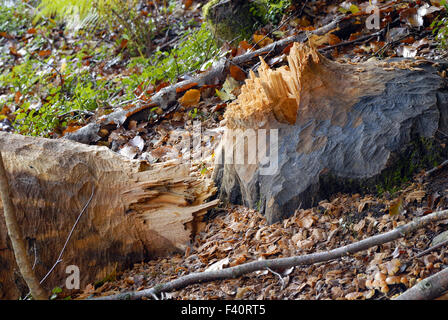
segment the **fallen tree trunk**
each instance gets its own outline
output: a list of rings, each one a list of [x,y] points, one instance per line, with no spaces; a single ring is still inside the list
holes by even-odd
[[[65,249],[63,260],[43,284],[48,291],[57,286],[65,286],[66,266],[75,265],[80,269],[80,286],[100,280],[114,272],[155,256],[184,250],[201,224],[200,220],[207,210],[217,204],[218,200],[205,202],[215,191],[212,181],[203,178],[191,165],[174,162],[149,165],[142,161],[128,160],[118,155],[105,147],[89,146],[66,140],[54,140],[28,137],[0,132],[0,144],[15,206],[31,260],[35,260],[35,272],[40,280],[48,272],[55,262],[81,210],[92,196],[86,211],[79,220]],[[28,291],[22,287],[10,241],[7,235],[4,219],[0,218],[0,299],[15,298]]]
[[[139,291],[124,292],[119,294],[95,298],[95,300],[135,300],[144,297],[153,297],[163,292],[167,292],[180,289],[192,284],[219,280],[236,278],[248,273],[261,270],[270,269],[287,269],[294,266],[316,264],[314,263],[325,262],[355,253],[379,245],[396,240],[405,236],[410,233],[423,227],[430,223],[448,218],[448,210],[436,212],[414,220],[391,231],[368,238],[339,248],[324,252],[320,252],[299,256],[266,260],[255,261],[220,270],[204,272],[199,272],[190,274],[168,282],[159,284],[151,288]]]
[[[293,214],[298,207],[309,208],[339,192],[372,193],[389,190],[412,178],[414,174],[447,158],[446,137],[439,133],[448,131],[448,82],[440,75],[440,69],[447,69],[447,64],[421,60],[396,59],[355,64],[334,62],[323,57],[314,47],[295,43],[290,52],[287,66],[273,70],[262,60],[257,76],[253,72],[242,88],[238,99],[229,105],[224,116],[226,125],[214,173],[216,182],[220,190],[220,197],[223,201],[246,206],[264,213],[269,223],[273,223]]]

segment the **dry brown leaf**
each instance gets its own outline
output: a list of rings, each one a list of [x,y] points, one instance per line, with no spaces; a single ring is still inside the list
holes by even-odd
[[[38,55],[41,57],[49,57],[47,56],[51,55],[51,50],[42,50],[38,52]]]
[[[296,220],[296,222],[299,227],[309,229],[313,224],[315,220],[314,216],[311,213],[301,218]]]
[[[426,192],[423,190],[416,190],[407,195],[405,199],[406,199],[406,202],[411,202],[416,201],[419,203],[421,203],[423,199],[426,195]]]
[[[246,286],[248,287],[238,288],[237,291],[235,298],[238,299],[242,299],[245,295],[247,293],[251,291],[252,291],[253,287],[251,286]]]
[[[273,43],[273,40],[271,38],[267,37],[264,35],[254,34],[253,37],[253,41],[258,44],[259,47],[263,47],[272,43]]]
[[[359,299],[364,298],[364,294],[361,292],[353,292],[351,293],[350,293],[344,296],[348,300],[355,300]]]
[[[400,269],[401,263],[399,259],[394,259],[384,264],[385,269],[387,272],[387,274],[392,276],[396,274]]]

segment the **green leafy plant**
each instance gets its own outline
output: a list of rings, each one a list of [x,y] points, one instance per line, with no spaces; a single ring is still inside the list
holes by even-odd
[[[31,17],[25,4],[19,2],[14,6],[9,6],[3,5],[0,1],[0,33],[5,33],[11,35],[17,36],[21,36],[26,30],[26,26],[31,22]]]
[[[439,18],[441,17],[439,15],[431,24],[432,31],[435,36],[436,40],[440,41],[440,45],[443,49],[448,47],[448,17]],[[442,0],[441,4],[445,7],[446,11],[448,11],[448,5],[446,0]]]
[[[135,58],[131,60],[128,66],[130,68],[135,68],[141,70],[121,80],[123,85],[131,98],[133,92],[137,86],[144,86],[166,80],[172,81],[176,81],[178,77],[186,73],[196,70],[204,70],[210,67],[213,62],[215,57],[219,55],[219,49],[214,42],[213,35],[204,23],[199,29],[187,30],[177,45],[171,51],[156,51],[150,59],[142,58]]]
[[[24,56],[24,62],[13,67],[10,71],[0,75],[0,86],[10,92],[9,99],[5,101],[6,105],[16,105],[15,118],[13,124],[19,133],[36,136],[48,136],[58,127],[64,128],[71,121],[81,120],[99,107],[107,106],[110,92],[115,90],[113,82],[93,78],[88,70],[81,68],[82,53],[68,58],[65,70],[58,73],[47,65],[48,61],[39,61],[31,55]],[[38,68],[46,65],[44,70]]]
[[[278,24],[285,13],[287,8],[289,8],[291,4],[291,0],[267,0],[268,9],[266,15],[266,20],[274,24]]]
[[[140,8],[140,0],[41,0],[36,16],[35,21],[39,21],[42,17],[51,17],[63,21],[76,30],[80,28],[87,27],[95,29],[102,28],[105,30],[110,30],[119,34],[119,45],[123,47],[127,46],[132,54],[149,57],[153,49],[153,39],[158,33],[163,31],[169,26],[166,18],[168,12],[174,8],[174,2],[163,1],[164,5],[162,9],[157,6],[147,6],[145,10]],[[165,20],[160,18],[165,16]]]
[[[62,289],[59,287],[55,287],[52,291],[52,295],[50,296],[50,300],[55,300],[58,296],[59,293],[62,293]]]

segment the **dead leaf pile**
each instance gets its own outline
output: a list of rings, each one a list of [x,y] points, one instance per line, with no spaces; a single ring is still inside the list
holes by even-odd
[[[444,173],[433,180],[423,183],[412,183],[392,197],[388,193],[381,197],[339,194],[329,201],[321,201],[317,207],[297,210],[292,217],[272,225],[267,225],[263,216],[256,211],[238,206],[228,208],[207,222],[205,229],[198,235],[184,256],[178,255],[168,258],[163,258],[135,265],[133,269],[123,272],[117,281],[105,283],[94,290],[90,287],[76,298],[105,295],[132,290],[142,290],[190,273],[223,269],[256,260],[295,256],[334,249],[393,229],[410,221],[414,218],[430,212],[444,209],[448,192],[448,184]],[[338,260],[306,266],[299,266],[285,270],[265,270],[246,275],[240,278],[193,285],[181,290],[163,295],[168,299],[385,299],[389,299],[401,293],[418,282],[448,266],[448,250],[443,247],[416,258],[419,253],[429,248],[433,239],[447,229],[448,221],[442,221],[418,231],[408,237],[368,249]],[[401,212],[391,214],[390,207],[398,199],[402,199]]]

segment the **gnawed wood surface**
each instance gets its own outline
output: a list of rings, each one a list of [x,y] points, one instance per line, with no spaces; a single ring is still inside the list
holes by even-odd
[[[81,287],[91,282],[101,280],[115,271],[152,257],[185,249],[194,233],[199,227],[202,215],[210,208],[216,205],[218,201],[205,202],[215,191],[212,182],[203,178],[191,165],[173,162],[151,165],[135,160],[128,160],[116,154],[105,147],[89,146],[66,140],[54,140],[28,137],[0,132],[0,145],[9,179],[19,222],[23,229],[31,259],[35,261],[36,274],[40,280],[54,264],[76,219],[94,191],[93,197],[85,213],[81,218],[63,255],[62,260],[43,285],[48,291],[57,286],[64,286],[66,277],[65,268],[70,265],[79,266]],[[18,272],[4,222],[2,217],[0,223],[0,299],[15,298],[26,291]]]
[[[392,59],[384,61],[371,60],[363,63],[344,63],[332,61],[319,54],[314,47],[294,42],[288,58],[288,65],[272,70],[263,60],[256,76],[253,72],[246,81],[237,100],[229,104],[224,116],[226,125],[220,149],[217,153],[218,164],[215,168],[214,175],[223,201],[258,209],[266,215],[268,221],[272,223],[291,215],[300,207],[309,208],[339,192],[375,192],[381,189],[387,190],[411,177],[420,170],[446,159],[448,152],[445,139],[448,128],[448,82],[440,74],[448,68],[447,63],[412,59]]]

